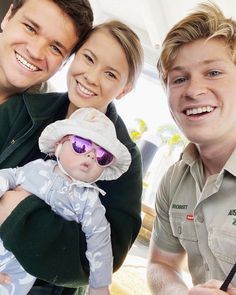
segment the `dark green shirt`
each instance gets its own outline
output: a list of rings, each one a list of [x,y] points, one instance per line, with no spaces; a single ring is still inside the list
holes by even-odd
[[[20,203],[13,211],[0,228],[0,234],[6,248],[14,254],[26,271],[39,278],[57,285],[78,289],[88,283],[89,266],[85,255],[86,247],[86,241],[80,225],[73,221],[67,221],[53,212],[50,207],[37,197],[32,195]],[[45,156],[38,151],[38,137],[45,126],[56,120],[65,118],[69,102],[66,94],[51,93],[49,94],[24,94],[13,97],[0,106],[0,115],[4,112],[4,116],[0,116],[1,140],[0,168],[11,167],[24,164],[31,160]],[[101,200],[106,209],[106,216],[111,225],[111,235],[114,260],[114,270],[118,269],[122,264],[139,231],[141,224],[140,214],[141,210],[142,179],[140,154],[136,146],[131,140],[122,119],[119,117],[113,104],[110,104],[106,114],[114,123],[119,140],[126,145],[132,155],[132,163],[128,171],[115,181],[99,181],[97,185],[106,191],[106,197]],[[71,294],[69,291],[62,294]]]

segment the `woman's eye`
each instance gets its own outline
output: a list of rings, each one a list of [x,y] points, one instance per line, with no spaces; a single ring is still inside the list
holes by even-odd
[[[116,75],[113,73],[108,71],[107,73],[106,71],[106,74],[109,78],[116,79]]]

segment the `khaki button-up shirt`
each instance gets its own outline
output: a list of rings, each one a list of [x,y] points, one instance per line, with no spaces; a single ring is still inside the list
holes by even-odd
[[[193,144],[189,144],[186,148],[180,161],[171,166],[163,178],[158,191],[156,201],[156,210],[157,214],[154,226],[152,238],[155,242],[157,246],[166,251],[177,253],[185,251],[188,256],[189,270],[192,276],[193,284],[197,284],[202,283],[212,278],[224,281],[232,266],[236,261],[236,149],[232,154],[220,173],[209,177],[204,183],[204,174],[202,164],[197,150]],[[232,283],[236,287],[236,276]]]

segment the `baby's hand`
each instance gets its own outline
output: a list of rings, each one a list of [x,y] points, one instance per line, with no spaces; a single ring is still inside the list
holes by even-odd
[[[0,283],[1,285],[6,284],[10,284],[11,283],[11,279],[10,278],[7,274],[3,273],[0,273]]]
[[[110,295],[109,289],[107,285],[106,287],[97,288],[93,288],[89,287],[88,292],[87,294],[90,295]]]

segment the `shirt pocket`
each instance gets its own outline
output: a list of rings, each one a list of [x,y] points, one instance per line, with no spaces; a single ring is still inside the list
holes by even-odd
[[[219,227],[213,227],[209,230],[208,243],[210,248],[225,276],[221,279],[224,280],[227,275],[228,275],[232,267],[236,262],[236,226],[232,224],[232,218],[227,217],[223,225]],[[235,275],[231,283],[236,287],[236,277]]]
[[[172,229],[174,236],[175,236],[180,240],[181,244],[185,242],[183,241],[189,241],[196,242],[198,241],[195,228],[194,221],[192,220],[188,220],[186,219],[187,215],[186,213],[175,213],[171,212],[170,215],[170,221]]]
[[[222,261],[232,264],[236,263],[236,226],[232,224],[232,219],[230,218],[226,218],[226,220],[223,224],[222,226],[215,228],[217,227],[212,227],[209,231],[208,243],[211,250],[215,257]]]

